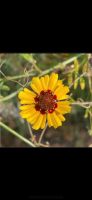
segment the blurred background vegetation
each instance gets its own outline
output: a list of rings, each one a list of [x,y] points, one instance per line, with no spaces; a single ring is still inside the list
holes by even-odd
[[[73,54],[75,53],[44,53],[22,54],[7,54],[9,53],[3,54],[3,52],[0,56],[0,122],[6,125],[16,132],[29,140],[30,140],[30,133],[27,122],[19,116],[19,101],[17,95],[20,89],[23,89],[23,87],[29,87],[29,83],[33,76],[41,76],[45,74],[49,74],[54,71],[59,74],[59,78],[63,80],[64,84],[68,85],[70,88],[70,92],[72,107],[72,112],[66,115],[66,120],[63,124],[63,126],[56,129],[47,127],[46,131],[43,138],[43,144],[49,141],[50,147],[86,147],[91,146],[92,142],[92,54],[79,53]],[[28,147],[30,146],[16,137],[10,132],[5,128],[1,124],[0,135],[0,147]],[[37,131],[32,131],[36,138],[38,138],[41,132],[41,130]]]

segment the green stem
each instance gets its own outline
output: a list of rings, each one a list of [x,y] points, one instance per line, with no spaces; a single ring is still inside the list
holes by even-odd
[[[37,147],[27,139],[19,134],[15,131],[13,130],[2,122],[0,122],[0,126],[7,130],[7,131],[11,132],[11,133],[22,141],[26,143],[27,144],[32,147]]]
[[[0,99],[0,102],[6,101],[16,96],[20,90],[19,88],[19,90],[5,97]]]
[[[66,65],[71,63],[72,62],[77,58],[81,57],[82,55],[86,55],[84,54],[79,54],[75,56],[61,63],[60,63],[52,68],[46,70],[42,72],[39,76],[45,75],[45,74],[49,73],[55,69],[62,68],[60,69],[64,69]]]
[[[38,142],[40,144],[43,136],[47,128],[47,122],[46,125],[41,134]]]
[[[75,102],[71,103],[71,105],[75,105],[76,106],[77,105],[82,107],[86,109],[89,108],[91,109],[92,105],[92,102]]]
[[[31,125],[27,122],[28,127],[31,138],[31,139],[35,137],[34,136],[32,132]]]
[[[33,64],[34,68],[40,73],[43,71],[34,63]]]
[[[86,54],[81,53],[83,54],[79,54],[61,63],[61,68],[63,69],[66,65],[71,63],[72,62],[77,58],[81,57],[82,56]],[[57,66],[54,67],[55,69],[59,67]]]
[[[5,81],[10,80],[8,81],[13,80],[14,80],[22,78],[26,78],[26,77],[35,75],[35,73],[30,73],[32,74],[28,73],[30,74],[24,74],[10,77],[9,76],[5,77],[8,79],[5,79],[5,78],[1,80]]]
[[[92,102],[91,101],[89,102],[76,102],[70,103],[73,105],[88,105],[92,106]]]

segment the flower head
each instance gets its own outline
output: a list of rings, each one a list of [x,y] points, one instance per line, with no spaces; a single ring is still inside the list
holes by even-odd
[[[47,120],[47,122],[49,127],[54,126],[52,127],[56,128],[62,125],[62,122],[66,120],[65,119],[63,115],[70,112],[71,110],[68,99],[69,97],[70,96],[66,94],[69,92],[69,88],[66,86],[64,86],[61,80],[58,80],[58,74],[53,73],[49,76],[50,75],[45,75],[45,76],[40,78],[38,77],[34,77],[31,82],[30,87],[31,85],[32,90],[30,90],[26,88],[25,87],[23,91],[20,91],[18,97],[19,97],[21,106],[20,107],[21,112],[20,113],[21,117],[26,119],[28,122],[32,124],[32,128],[36,130],[40,129],[38,128],[44,129]]]

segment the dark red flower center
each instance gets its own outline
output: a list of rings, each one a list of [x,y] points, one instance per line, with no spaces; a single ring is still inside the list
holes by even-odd
[[[53,94],[51,90],[46,90],[48,91],[41,91],[40,95],[37,95],[35,98],[35,107],[37,111],[39,111],[43,114],[48,113],[46,112],[52,113],[55,109],[56,107],[57,109],[57,102],[56,104],[57,100],[57,96]]]

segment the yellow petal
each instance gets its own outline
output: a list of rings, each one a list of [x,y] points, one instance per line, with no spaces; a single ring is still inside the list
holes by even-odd
[[[58,80],[57,82],[57,86],[63,85],[62,80]]]
[[[48,88],[49,89],[53,91],[55,89],[57,82],[58,78],[58,74],[52,73],[50,77]]]
[[[19,113],[22,118],[26,118],[30,117],[35,114],[36,111],[33,107],[31,110],[24,110]]]
[[[65,121],[65,117],[61,114],[57,114],[59,118],[61,121]]]
[[[47,115],[48,126],[50,127],[54,125],[53,124],[51,120],[51,114],[49,112]]]
[[[69,92],[69,87],[67,86],[65,86],[63,87],[64,91],[65,94]]]
[[[38,95],[40,93],[39,89],[32,83],[30,85],[34,92],[35,91]]]
[[[62,88],[64,88],[60,86],[57,88],[56,89],[54,92],[54,93],[57,97],[58,100],[61,100],[62,94]]]
[[[21,99],[20,104],[29,104],[27,105],[34,103],[34,99],[32,100],[22,100]]]
[[[41,126],[41,129],[44,129],[46,124],[46,113],[45,115],[44,113],[43,118]]]
[[[32,94],[29,93],[29,94],[23,91],[20,91],[18,95],[18,98],[22,100],[22,99],[25,100],[32,100],[34,103],[33,99],[34,101],[34,96],[33,98]]]
[[[34,124],[37,120],[39,118],[40,112],[38,111],[34,111],[36,112],[32,115],[31,116],[31,117],[26,120],[32,124]]]
[[[32,127],[33,129],[38,130],[41,126],[43,119],[43,115],[41,114],[40,113],[39,117]]]
[[[69,91],[69,88],[66,86],[60,86],[57,88],[56,89],[54,92],[54,93],[57,97],[58,100],[61,100],[69,98],[69,97],[70,96],[66,95]]]
[[[38,88],[36,89],[40,92],[39,93],[43,90],[41,82],[39,78],[40,77],[34,77],[32,80],[31,86],[32,84],[36,87],[34,88]]]
[[[59,86],[64,86],[62,82],[62,80],[58,80],[55,88],[54,89],[55,91],[58,87]]]
[[[28,111],[26,112],[22,111],[19,113],[22,118],[26,118],[30,116],[30,112]]]
[[[48,113],[47,116],[48,125],[49,127],[54,126],[52,127],[57,128],[57,123],[53,114],[54,113]]]
[[[55,128],[57,128],[57,123],[53,114],[52,112],[50,115],[52,123],[52,126]]]
[[[35,104],[31,105],[24,105],[19,107],[20,110],[31,110],[32,107],[33,109],[34,105]]]
[[[21,99],[30,99],[29,94],[28,96],[25,92],[21,91],[20,93],[19,91],[18,98]],[[31,98],[33,98],[32,96]]]
[[[62,95],[62,97],[58,100],[65,100],[69,99],[69,95]]]
[[[59,104],[57,105],[62,106],[68,106],[72,103],[69,101],[61,101],[57,103]]]
[[[71,111],[71,107],[69,106],[70,102],[66,101],[62,102],[57,102],[57,108],[54,110],[57,111],[59,113],[64,114],[69,113]]]
[[[47,89],[45,81],[45,79],[46,78],[42,77],[40,79],[42,86],[43,90],[46,90]]]
[[[55,122],[57,127],[62,125],[60,118],[59,118],[55,112],[52,113],[52,118],[53,118]]]
[[[24,91],[25,93],[31,95],[33,98],[37,95],[35,93],[27,88],[24,88]]]
[[[46,86],[46,91],[48,89],[49,79],[49,75],[45,75],[44,77]]]

